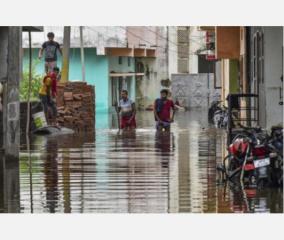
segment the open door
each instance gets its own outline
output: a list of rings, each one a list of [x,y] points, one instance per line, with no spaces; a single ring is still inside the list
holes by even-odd
[[[119,101],[121,92],[123,90],[127,90],[130,99],[134,100],[133,83],[133,77],[131,76],[124,77],[120,76],[118,77],[111,77],[111,86],[112,106],[115,106],[115,103]]]

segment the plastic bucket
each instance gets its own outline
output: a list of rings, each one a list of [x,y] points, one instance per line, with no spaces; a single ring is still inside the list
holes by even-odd
[[[33,117],[36,128],[40,128],[48,126],[47,125],[47,123],[46,118],[44,112],[39,112],[37,113],[36,113],[32,115]]]

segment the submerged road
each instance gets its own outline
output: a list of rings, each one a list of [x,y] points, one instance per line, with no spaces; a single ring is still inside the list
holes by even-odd
[[[96,121],[97,131],[93,133],[55,137],[47,137],[39,136],[30,140],[30,150],[24,138],[21,148],[20,157],[20,164],[12,163],[0,172],[2,188],[0,194],[0,212],[40,213],[38,212],[52,213],[56,212],[67,213],[164,213],[190,212],[194,213],[271,212],[283,212],[283,189],[248,190],[244,193],[239,189],[218,184],[218,177],[216,171],[216,165],[225,153],[225,144],[224,131],[209,127],[207,121],[207,113],[203,111],[178,112],[170,134],[157,134],[154,129],[153,112],[140,112],[138,118],[138,128],[135,133],[118,134],[115,128],[116,122],[115,115],[98,114]]]

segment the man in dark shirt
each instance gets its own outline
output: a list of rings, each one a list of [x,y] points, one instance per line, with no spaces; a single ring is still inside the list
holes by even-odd
[[[44,42],[42,45],[42,47],[39,52],[39,59],[43,58],[42,57],[43,51],[45,51],[45,69],[46,73],[53,71],[54,67],[57,67],[57,50],[59,51],[62,56],[62,51],[58,42],[54,41],[54,33],[52,32],[47,33],[48,41]]]
[[[168,90],[164,89],[160,91],[161,96],[159,97],[161,98],[156,99],[154,103],[154,113],[156,124],[156,128],[157,130],[170,131],[170,125],[173,121],[174,116],[175,108],[174,104],[172,100],[168,99],[168,94],[169,94]],[[171,115],[171,109],[173,113]]]

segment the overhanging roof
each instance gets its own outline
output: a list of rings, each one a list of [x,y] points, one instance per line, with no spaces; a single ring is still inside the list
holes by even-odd
[[[23,26],[22,29],[23,32],[43,32],[43,26]]]
[[[215,30],[215,26],[199,26],[199,30],[203,31],[207,31],[214,32]]]
[[[111,56],[118,56],[139,57],[156,57],[156,51],[155,49],[139,48],[105,48],[105,51],[106,55]]]
[[[122,72],[117,72],[113,73],[110,73],[109,76],[112,77],[120,77],[135,76],[144,76],[144,73],[136,73]]]

